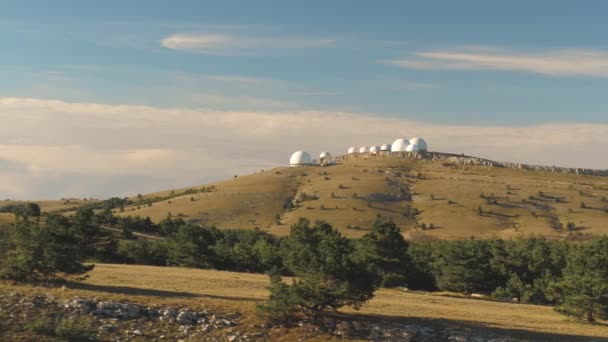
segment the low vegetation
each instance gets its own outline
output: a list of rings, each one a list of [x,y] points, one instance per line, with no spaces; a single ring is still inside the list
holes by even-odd
[[[539,236],[512,240],[495,239],[491,240],[470,239],[446,241],[434,240],[406,243],[393,221],[379,220],[359,239],[346,238],[326,222],[319,221],[312,225],[305,218],[293,225],[288,237],[278,238],[258,230],[222,230],[204,228],[169,217],[159,226],[137,218],[117,218],[107,211],[96,213],[90,209],[83,209],[68,217],[56,214],[44,215],[40,218],[23,217],[4,233],[0,247],[0,274],[4,278],[20,281],[54,280],[64,275],[83,275],[94,267],[84,261],[125,262],[130,263],[204,268],[272,274],[271,293],[268,303],[261,306],[261,312],[273,312],[271,319],[284,320],[301,315],[316,318],[324,311],[346,306],[359,307],[373,296],[379,286],[399,286],[428,291],[439,290],[469,294],[480,293],[522,302],[554,305],[562,313],[589,321],[607,318],[608,311],[608,236],[583,242],[562,240],[551,241]],[[130,229],[136,232],[140,226],[164,232],[165,238],[147,239],[117,235],[102,228],[109,220],[118,225],[128,221]],[[280,276],[296,276],[291,283],[284,283]]]

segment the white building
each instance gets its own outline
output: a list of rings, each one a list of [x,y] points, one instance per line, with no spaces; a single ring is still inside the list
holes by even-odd
[[[410,138],[409,143],[412,145],[417,145],[419,151],[427,151],[428,149],[428,147],[426,142],[424,139],[417,137],[415,137],[411,139]]]
[[[352,154],[357,152],[357,148],[353,146],[351,148],[350,146],[347,152],[347,154]]]
[[[420,146],[417,144],[410,144],[406,147],[406,151],[409,152],[417,152],[421,151]]]
[[[391,145],[389,144],[384,144],[380,147],[381,151],[389,151],[390,153],[391,149]]]
[[[332,157],[330,153],[328,152],[322,152],[319,157],[319,163],[323,165],[324,165],[332,163]]]
[[[310,165],[312,164],[312,159],[309,153],[307,152],[302,151],[298,151],[294,153],[293,153],[291,157],[290,158],[290,166],[295,167],[295,166]]]
[[[378,154],[376,153],[380,152],[380,147],[378,146],[372,146],[371,148],[370,146],[369,152],[373,154]]]
[[[365,146],[363,146],[359,148],[359,153],[367,153],[369,151],[367,147]]]
[[[401,138],[394,141],[391,146],[391,151],[396,152],[402,151],[406,151],[407,146],[409,145],[409,141],[406,139]]]

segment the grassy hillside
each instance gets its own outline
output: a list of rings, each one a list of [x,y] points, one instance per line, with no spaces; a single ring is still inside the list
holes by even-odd
[[[33,294],[42,292],[59,297],[93,297],[132,301],[143,304],[182,306],[195,308],[206,307],[216,312],[225,313],[237,311],[243,313],[247,323],[255,323],[254,312],[256,303],[267,297],[268,278],[262,275],[179,268],[99,264],[87,279],[81,285],[73,284],[66,289],[8,285],[0,282],[0,290],[5,291],[17,291]],[[483,329],[510,336],[538,340],[578,340],[582,337],[608,338],[608,330],[602,323],[591,325],[572,321],[553,311],[552,307],[505,303],[450,296],[381,289],[373,299],[359,311],[346,310],[342,313],[370,320],[392,321],[396,323],[407,324],[414,323],[436,328],[464,330],[471,329]],[[274,337],[290,340],[298,335],[296,331],[283,331]]]
[[[13,222],[14,218],[14,215],[9,213],[0,213],[0,229],[5,226],[8,225]]]
[[[62,210],[74,208],[87,204],[97,202],[96,200],[71,199],[67,200],[46,200],[38,201],[40,200],[30,201],[22,201],[6,200],[0,201],[0,207],[12,205],[26,204],[32,202],[37,203],[40,207],[42,212],[50,212],[58,210]],[[0,213],[0,228],[14,222],[15,216],[11,213]]]
[[[25,204],[33,202],[38,204],[43,212],[50,212],[58,210],[62,210],[79,207],[85,204],[94,203],[99,201],[95,200],[70,199],[68,200],[42,200],[24,201],[20,201],[6,200],[0,201],[0,207],[11,205]]]
[[[396,221],[406,235],[413,238],[458,238],[471,236],[508,238],[520,234],[536,233],[551,237],[567,236],[569,221],[572,232],[608,234],[608,214],[605,210],[608,205],[602,198],[608,196],[608,178],[604,177],[479,166],[454,166],[443,161],[411,160],[387,157],[372,157],[348,160],[336,165],[325,167],[316,166],[292,168],[278,168],[212,184],[214,191],[183,194],[187,189],[174,190],[172,199],[162,199],[171,195],[170,191],[144,195],[145,200],[162,198],[151,206],[139,205],[128,207],[120,214],[148,216],[157,221],[170,214],[207,225],[214,225],[220,228],[259,228],[278,235],[286,235],[290,225],[300,217],[327,220],[348,236],[361,236],[378,216],[389,217]],[[306,199],[290,210],[285,204],[300,197]],[[419,210],[417,217],[407,216],[408,206]]]

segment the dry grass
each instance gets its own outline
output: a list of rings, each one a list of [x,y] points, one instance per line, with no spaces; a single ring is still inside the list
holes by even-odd
[[[19,201],[5,200],[0,202],[0,208],[7,205],[20,204],[26,204],[32,202],[37,203],[40,207],[43,212],[49,212],[57,210],[68,209],[77,207],[86,204],[99,202],[95,200],[71,199],[68,200],[43,200],[23,201]]]
[[[608,234],[608,215],[603,209],[608,206],[601,198],[608,195],[608,178],[512,169],[477,167],[453,167],[438,161],[414,161],[388,157],[370,157],[347,161],[327,167],[278,168],[212,184],[217,188],[214,192],[178,196],[170,200],[154,203],[152,207],[128,207],[122,215],[135,215],[148,216],[157,221],[167,216],[169,212],[174,216],[181,214],[185,219],[220,228],[260,228],[277,235],[287,235],[290,226],[300,217],[327,220],[347,236],[356,237],[365,233],[378,216],[391,217],[408,237],[425,236],[447,239],[468,237],[473,235],[484,238],[500,237],[509,238],[521,234],[539,234],[553,238],[566,236],[568,232],[554,229],[560,224],[575,223],[578,233]],[[422,231],[413,220],[402,215],[409,204],[421,210],[418,223],[433,224],[435,229]],[[302,193],[316,195],[319,199],[306,201],[291,210],[285,209],[285,204]],[[395,199],[406,185],[414,192],[413,203]],[[489,205],[480,197],[482,193],[495,196],[499,204]],[[166,191],[143,196],[149,198],[170,194]],[[482,216],[477,215],[480,205],[486,213]],[[174,192],[183,195],[184,188]],[[581,202],[585,202],[587,208],[580,208]],[[539,197],[540,190],[546,197]],[[528,200],[531,195],[537,199]],[[279,222],[274,218],[280,216]]]
[[[91,274],[90,278],[80,284],[75,283],[65,290],[25,286],[16,286],[0,283],[0,291],[17,290],[31,294],[44,292],[61,297],[83,296],[127,300],[144,304],[163,304],[197,308],[203,306],[222,313],[238,311],[244,314],[246,324],[257,322],[253,315],[256,303],[267,297],[268,278],[263,275],[179,268],[99,264]],[[573,321],[544,306],[505,303],[450,296],[382,289],[361,311],[343,310],[344,314],[373,320],[394,321],[399,323],[428,325],[432,327],[467,329],[484,329],[523,338],[573,340],[576,336],[599,337],[608,338],[608,327],[604,324],[591,325]]]
[[[569,231],[555,229],[560,225],[565,228],[568,222],[574,223],[578,234],[608,234],[608,203],[601,200],[608,195],[608,178],[501,168],[473,167],[454,167],[438,161],[417,161],[378,156],[351,160],[327,167],[314,166],[293,168],[283,167],[210,184],[215,187],[215,191],[184,194],[185,189],[173,190],[177,195],[169,200],[154,202],[152,206],[133,205],[115,214],[147,216],[158,222],[170,213],[201,224],[226,229],[249,229],[258,228],[280,236],[288,234],[290,225],[302,217],[326,220],[346,236],[355,237],[362,236],[379,216],[391,218],[399,225],[406,236],[413,239],[424,238],[454,239],[472,236],[484,238],[511,238],[518,235],[538,234],[553,238],[568,237]],[[71,200],[69,204],[59,201],[38,201],[45,212],[85,203]],[[302,202],[298,207],[288,210],[286,204],[303,193],[319,198]],[[402,214],[409,205],[419,209],[418,223]],[[396,199],[407,186],[413,193],[413,202]],[[142,196],[147,199],[169,195],[172,191],[163,191]],[[497,204],[490,205],[479,196],[483,194],[496,197]],[[0,214],[0,225],[11,218]],[[420,230],[422,223],[435,229]],[[481,216],[477,213],[480,206],[485,213]],[[583,201],[586,207],[580,208]]]
[[[0,227],[7,225],[13,222],[14,220],[14,215],[9,213],[0,213]]]

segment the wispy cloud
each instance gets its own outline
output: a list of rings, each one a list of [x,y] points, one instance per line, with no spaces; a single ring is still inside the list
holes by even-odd
[[[271,51],[292,49],[315,48],[331,47],[336,43],[335,39],[331,39],[325,38],[317,39],[298,37],[258,36],[235,35],[233,34],[177,33],[161,39],[161,45],[166,48],[169,49],[215,55],[234,55],[267,53]]]
[[[208,76],[207,79],[214,81],[227,83],[241,85],[256,85],[276,83],[280,83],[281,81],[272,79],[252,77],[247,76],[229,75],[216,75],[212,76]]]
[[[420,52],[408,58],[382,61],[387,64],[410,69],[437,70],[494,70],[527,72],[547,75],[562,76],[608,77],[608,51],[602,50],[562,50],[535,52],[517,52],[484,48],[467,48],[465,49],[432,51]]]
[[[321,97],[328,96],[336,96],[344,94],[342,93],[344,92],[332,91],[298,91],[293,93],[296,94],[294,95],[301,96]]]
[[[302,149],[314,153],[326,150],[339,155],[351,145],[365,145],[389,143],[397,137],[418,135],[427,139],[432,150],[476,155],[499,160],[582,167],[608,168],[607,160],[596,157],[603,155],[608,147],[608,124],[557,124],[513,127],[491,126],[431,125],[404,119],[382,118],[371,115],[356,115],[348,112],[284,110],[279,112],[257,111],[219,111],[92,103],[81,103],[42,99],[0,98],[0,180],[0,198],[56,198],[68,196],[101,196],[124,195],[161,189],[193,185],[246,173],[275,165],[285,165],[292,151]]]

